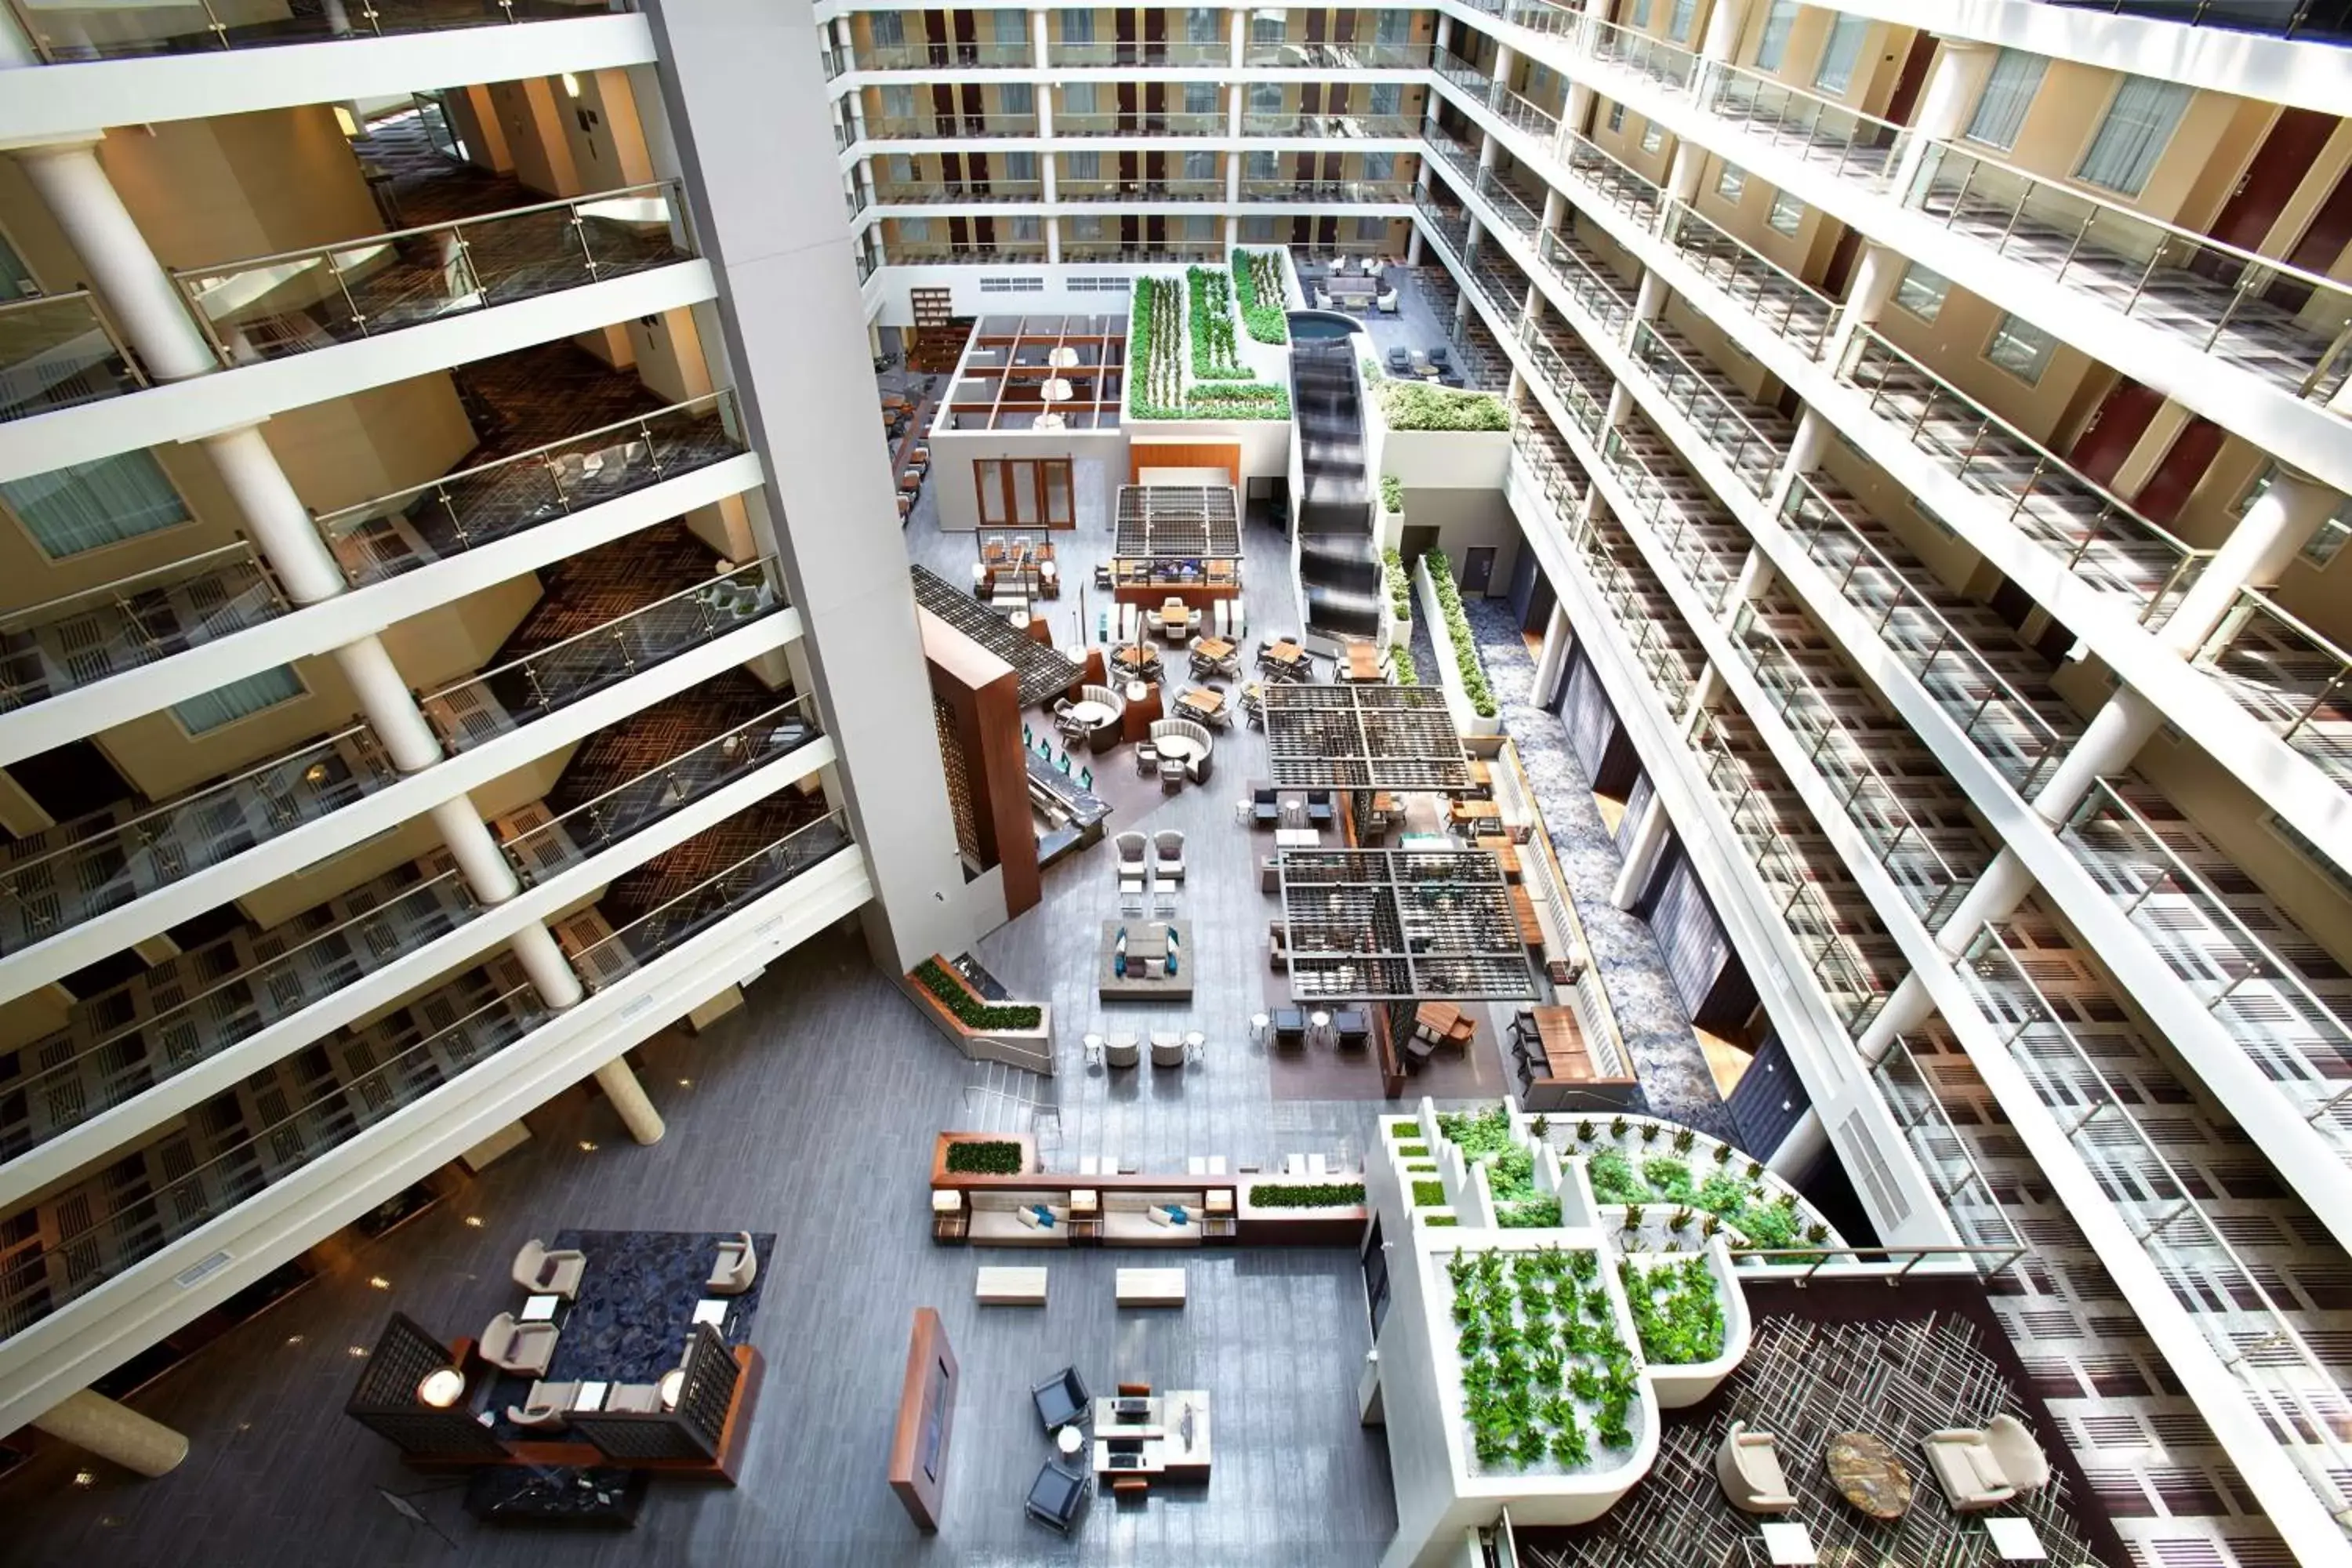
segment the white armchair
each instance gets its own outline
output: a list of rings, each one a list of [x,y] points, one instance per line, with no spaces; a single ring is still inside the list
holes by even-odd
[[[1727,1500],[1736,1510],[1753,1514],[1778,1514],[1791,1511],[1799,1501],[1790,1489],[1778,1454],[1776,1438],[1771,1434],[1748,1431],[1744,1422],[1734,1422],[1717,1455],[1716,1468],[1719,1482]]]
[[[542,1430],[560,1427],[567,1424],[569,1413],[580,1387],[577,1382],[551,1383],[534,1380],[521,1407],[508,1405],[506,1412],[507,1419],[516,1426]]]
[[[535,1238],[525,1243],[516,1257],[510,1274],[516,1286],[535,1294],[551,1294],[566,1300],[574,1299],[584,1271],[585,1254],[576,1249],[550,1249]]]
[[[1121,881],[1140,881],[1146,877],[1148,843],[1146,836],[1139,832],[1129,831],[1118,834],[1114,840],[1117,856],[1117,875]]]
[[[1376,296],[1375,308],[1380,313],[1391,316],[1400,314],[1400,301],[1398,292],[1391,288],[1381,291]]]
[[[739,1295],[750,1289],[756,1277],[758,1261],[752,1236],[743,1231],[735,1239],[719,1243],[707,1287],[715,1295]]]
[[[2015,1416],[2003,1413],[1992,1418],[1985,1426],[1985,1436],[2008,1484],[2018,1493],[2032,1492],[2049,1484],[2051,1467],[2046,1454],[2024,1423]]]
[[[537,1376],[546,1372],[559,1336],[554,1325],[543,1322],[520,1322],[509,1313],[500,1312],[487,1324],[477,1347],[483,1359],[504,1371]]]
[[[1930,1467],[1955,1512],[1978,1512],[1994,1508],[2016,1496],[2016,1489],[2010,1484],[1984,1432],[1978,1429],[1944,1429],[1930,1434],[1922,1443]]]
[[[1153,843],[1153,867],[1155,877],[1162,880],[1181,880],[1184,875],[1185,836],[1181,830],[1168,829],[1157,832]]]

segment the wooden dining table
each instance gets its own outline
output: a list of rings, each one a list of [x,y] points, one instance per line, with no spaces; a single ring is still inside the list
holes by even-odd
[[[1509,891],[1522,942],[1528,947],[1540,947],[1544,940],[1541,925],[1535,910],[1530,892],[1524,883],[1510,885]]]
[[[1352,642],[1348,645],[1347,678],[1350,682],[1371,683],[1381,679],[1380,650],[1371,643]]]
[[[1226,699],[1223,692],[1213,689],[1197,687],[1186,690],[1179,700],[1179,706],[1206,718],[1213,718],[1223,712]]]
[[[1553,1005],[1533,1008],[1540,1047],[1551,1078],[1564,1081],[1591,1082],[1598,1077],[1572,1006]]]
[[[1132,672],[1142,672],[1156,667],[1160,660],[1157,651],[1147,645],[1139,644],[1117,647],[1112,655],[1112,662],[1123,669]]]
[[[1449,815],[1456,825],[1494,823],[1499,820],[1501,813],[1498,805],[1491,800],[1457,798],[1449,803]]]
[[[1479,836],[1475,842],[1475,847],[1495,857],[1498,868],[1508,881],[1517,882],[1521,879],[1523,872],[1517,847],[1506,835]]]
[[[1264,651],[1265,658],[1287,666],[1295,666],[1304,661],[1307,656],[1302,647],[1295,641],[1285,639],[1269,645]]]
[[[1204,636],[1200,640],[1194,651],[1212,661],[1221,661],[1230,658],[1235,650],[1233,643],[1223,638],[1212,636]]]

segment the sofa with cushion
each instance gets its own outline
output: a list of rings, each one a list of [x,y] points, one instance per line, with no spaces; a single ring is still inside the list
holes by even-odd
[[[972,1244],[1046,1247],[1069,1245],[1068,1212],[1066,1194],[1037,1191],[975,1190],[969,1193],[970,1217],[966,1238]],[[1051,1225],[1042,1223],[1036,1211],[1041,1207],[1052,1217]]]
[[[1106,1192],[1103,1196],[1102,1241],[1107,1245],[1150,1247],[1196,1247],[1201,1245],[1204,1194],[1199,1191],[1172,1190],[1153,1192]],[[1180,1222],[1172,1211],[1181,1212],[1184,1217]]]

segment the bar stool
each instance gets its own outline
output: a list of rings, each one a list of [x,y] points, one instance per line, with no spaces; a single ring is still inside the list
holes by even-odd
[[[1084,1059],[1087,1065],[1097,1065],[1102,1058],[1106,1044],[1104,1037],[1099,1034],[1090,1033],[1083,1036]]]
[[[1264,1043],[1270,1026],[1270,1016],[1263,1011],[1253,1015],[1250,1020],[1251,1037],[1254,1043]]]
[[[1204,1058],[1205,1037],[1202,1032],[1193,1031],[1185,1033],[1183,1040],[1187,1059],[1191,1061],[1200,1061]]]

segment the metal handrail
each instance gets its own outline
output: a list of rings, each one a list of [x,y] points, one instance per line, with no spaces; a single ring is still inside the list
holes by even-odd
[[[1922,677],[1946,649],[1957,649],[1974,665],[1978,676],[1991,685],[2009,709],[2042,736],[2037,756],[2012,787],[2028,799],[2041,782],[2043,767],[2054,761],[2063,738],[2034,705],[1979,653],[1970,640],[1865,536],[1820,490],[1808,476],[1797,475],[1783,503],[1782,520],[1817,563],[1822,562],[1810,547],[1832,521],[1843,530],[1857,552],[1839,578],[1837,586],[1843,595],[1866,558],[1900,586],[1878,617],[1872,630],[1898,659],[1908,661],[1908,651],[1885,637],[1895,612],[1907,605],[1932,618],[1939,629],[1937,643],[1919,658],[1914,672]],[[1960,730],[1974,742],[1976,725],[1995,698],[1989,693]],[[1819,521],[1808,531],[1792,521],[1810,497]],[[1857,608],[1867,608],[1860,599],[1846,595]],[[1979,752],[1999,763],[1979,743]]]
[[[643,429],[653,421],[683,412],[721,408],[734,399],[732,389],[723,389],[601,426],[471,467],[452,470],[437,479],[315,516],[316,524],[323,531],[361,513],[374,513],[386,507],[520,463],[526,462],[623,429]]]
[[[887,46],[870,45],[856,50],[853,69],[884,71],[953,71],[961,69],[1032,68],[1035,62],[1034,46],[1027,42],[1015,45],[971,42]],[[1055,59],[1054,64],[1072,63]]]
[[[1930,1185],[1949,1213],[1956,1213],[1961,1196],[1973,1186],[2020,1256],[2030,1249],[1966,1139],[1950,1119],[1933,1086],[1912,1055],[1908,1043],[1898,1034],[1868,1067],[1871,1076],[1881,1082],[1880,1097],[1892,1121],[1908,1135],[1925,1131],[1940,1144],[1947,1143],[1966,1168],[1966,1175],[1948,1184],[1939,1182],[1937,1165],[1943,1162],[1941,1154],[1931,1158],[1916,1138],[1911,1140]],[[1920,1105],[1915,1119],[1906,1119],[1895,1080],[1898,1067],[1911,1075]]]
[[[523,670],[566,647],[610,634],[613,628],[700,594],[718,583],[731,583],[749,574],[758,574],[764,598],[763,614],[782,607],[782,597],[764,573],[769,561],[763,559],[667,595],[594,626],[535,649],[499,666],[461,678],[422,696],[419,705],[439,700],[460,689],[486,682],[509,672]]]
[[[2105,1096],[2063,1131],[2070,1142],[2101,1110],[2111,1110],[2178,1197],[2173,1209],[2142,1231],[2126,1220],[2137,1244],[2156,1262],[2151,1247],[2179,1218],[2190,1217],[2238,1278],[2234,1300],[2252,1300],[2274,1327],[2257,1346],[2242,1345],[2225,1331],[2204,1329],[2224,1363],[2250,1388],[2269,1396],[2283,1396],[2298,1407],[2298,1420],[2313,1430],[2339,1469],[2352,1461],[2331,1425],[2299,1390],[2258,1384],[2246,1371],[2256,1350],[2283,1345],[2343,1402],[2342,1384],[2309,1346],[2200,1201],[2108,1079],[2095,1058],[2055,1008],[1991,922],[1986,922],[1958,964],[1969,988],[1990,1005],[1985,1018],[1994,1024],[2009,1010],[1979,970],[1995,953],[2029,994],[2042,1021],[2053,1028],[2074,1059]],[[2299,1446],[2281,1443],[2335,1513],[2343,1510],[2346,1500],[2325,1467],[2302,1463]],[[2021,1016],[2001,1041],[2003,1050],[2019,1058],[2011,1047],[2038,1020]],[[2201,1299],[2183,1308],[2201,1327],[2212,1314]],[[2190,1294],[2168,1277],[2168,1287],[2179,1300]]]
[[[210,569],[205,563],[224,563],[222,558],[235,556],[252,563],[284,600],[266,563],[246,539],[240,538],[231,543],[85,589],[58,596],[21,609],[0,614],[0,629],[14,630],[45,624],[73,613],[72,607],[83,602],[115,598],[155,579]]]
[[[2252,588],[2241,588],[2231,608],[2194,655],[2191,663],[2211,668],[2254,615],[2264,616],[2286,627],[2336,663],[2336,670],[2305,706],[2304,711],[2278,733],[2288,742],[2324,707],[2331,696],[2352,674],[2352,653],[2347,653],[2333,640],[2285,609],[2265,593]]]
[[[1948,397],[1974,414],[1986,427],[2000,430],[2009,439],[2030,450],[2042,465],[2060,472],[2100,500],[2108,510],[2127,520],[2180,560],[2164,584],[2150,595],[2141,620],[2152,616],[2173,589],[2186,583],[2189,567],[2210,560],[2215,551],[2193,547],[2146,516],[2103,484],[2091,479],[2037,440],[1984,406],[1865,323],[1858,326],[1837,376],[1859,391],[1864,390],[1853,373],[1864,352],[1874,347],[1929,378],[1937,395]],[[2066,556],[2069,570],[2079,563],[2100,531],[2095,525]],[[2014,519],[2032,491],[2032,478],[2017,492],[2009,515]],[[1967,474],[1978,450],[1974,441],[1952,471],[1956,476]],[[1867,390],[1874,416],[1881,395],[1875,385]],[[1912,423],[1914,437],[1925,416]]]
[[[1035,202],[1043,199],[1043,179],[992,178],[983,181],[942,181],[925,184],[877,181],[873,189],[873,205],[949,205],[962,202]]]
[[[1710,70],[1717,75],[1718,94],[1724,82],[1732,79],[1744,79],[1764,89],[1810,101],[1822,110],[1850,118],[1858,122],[1901,135],[1910,128],[1867,112],[1851,105],[1785,81],[1748,66],[1726,60],[1709,61]]]
[[[619,942],[625,952],[627,934],[660,918],[674,907],[693,898],[810,831],[831,824],[843,829],[845,847],[856,843],[847,834],[845,808],[835,807],[819,816],[799,826],[673,897],[583,949],[572,961],[583,974],[583,983],[591,992],[601,992],[608,983],[602,976],[602,965],[587,962],[591,955]]]
[[[2293,993],[2301,1005],[2295,1010],[2309,1022],[2325,1018],[2335,1033],[2334,1047],[2340,1065],[2352,1065],[2352,1027],[2304,982],[2303,977],[2239,917],[2220,891],[2174,850],[2151,822],[2105,778],[2098,778],[2058,834],[2063,843],[2073,836],[2085,858],[2103,858],[2095,849],[2078,841],[2082,828],[2094,817],[2121,817],[2166,864],[2166,878],[2219,913],[2232,944],[2260,960],[2202,1001],[2206,1011],[2212,1014],[2248,979],[2262,978]],[[2153,884],[2143,888],[2136,898],[2125,899],[2120,889],[2109,890],[2129,920],[2159,889]],[[2315,1123],[2340,1100],[2352,1094],[2352,1083],[2332,1093],[2305,1119]],[[2336,1080],[2312,1065],[2311,1078],[2325,1084]],[[2265,1041],[2273,1040],[2276,1031],[2264,1030]]]
[[[1700,394],[1717,405],[1717,420],[1727,417],[1738,430],[1739,439],[1728,453],[1720,450],[1705,429],[1696,430],[1703,447],[1730,468],[1734,479],[1759,498],[1768,494],[1783,456],[1779,442],[1761,432],[1740,409],[1736,402],[1662,336],[1652,321],[1637,320],[1628,344],[1629,353],[1671,406],[1680,401],[1674,388],[1656,374],[1654,363],[1644,354],[1645,347],[1672,360],[1696,391],[1681,412],[1695,422]],[[1765,471],[1753,481],[1742,469],[1741,460],[1752,444],[1772,459]]]
[[[1143,41],[1070,42],[1055,39],[1048,41],[1047,63],[1054,68],[1149,69],[1215,68],[1230,66],[1230,42],[1223,39],[1210,44],[1178,40]]]
[[[192,803],[287,767],[299,759],[331,750],[348,739],[373,734],[368,724],[362,721],[331,733],[320,740],[261,763],[191,793],[154,805],[141,814],[114,826],[102,835],[65,843],[33,858],[0,867],[0,896],[16,897],[17,880],[27,872],[70,854],[88,851],[102,838],[121,837],[159,817],[184,811]]]
[[[1896,1279],[1911,1273],[1920,1262],[1934,1257],[2000,1258],[2000,1261],[1981,1271],[1988,1276],[1998,1275],[2012,1266],[2031,1250],[2021,1241],[2015,1247],[1952,1244],[1914,1244],[1885,1246],[1860,1246],[1843,1243],[1776,1248],[1732,1247],[1728,1252],[1735,1264],[1743,1259],[1770,1260],[1780,1258],[1810,1263],[1797,1285],[1808,1283],[1823,1268],[1844,1258],[1858,1265],[1866,1258],[1882,1258],[1891,1262],[1900,1256],[1907,1260],[1892,1274]]]
[[[683,195],[678,181],[662,179],[568,198],[562,198],[426,225],[355,237],[350,239],[267,255],[237,258],[212,264],[170,269],[169,276],[185,290],[190,279],[303,260],[331,259],[336,254],[362,247],[379,247],[428,235],[547,212],[570,209],[658,192]],[[677,210],[684,211],[682,200]]]
[[[1580,51],[1600,63],[1619,65],[1675,91],[1686,90],[1709,64],[1699,53],[1673,41],[1643,33],[1634,28],[1588,13],[1585,21]],[[1653,60],[1663,61],[1668,68],[1662,71],[1650,65]],[[1679,62],[1679,75],[1674,72]]]
[[[1708,257],[1695,257],[1679,243],[1680,225],[1696,223],[1733,247],[1737,254],[1760,266],[1820,309],[1823,316],[1820,330],[1813,333],[1809,357],[1818,357],[1829,336],[1830,319],[1838,308],[1836,301],[1706,217],[1688,204],[1670,203],[1664,237],[1700,275],[1736,304],[1738,300],[1727,285],[1717,282],[1710,274]],[[1794,305],[1790,305],[1781,311],[1780,331],[1787,335],[1793,321]],[[1748,312],[1763,321],[1762,311],[1752,310]],[[1732,276],[1738,276],[1738,262],[1733,262]]]

